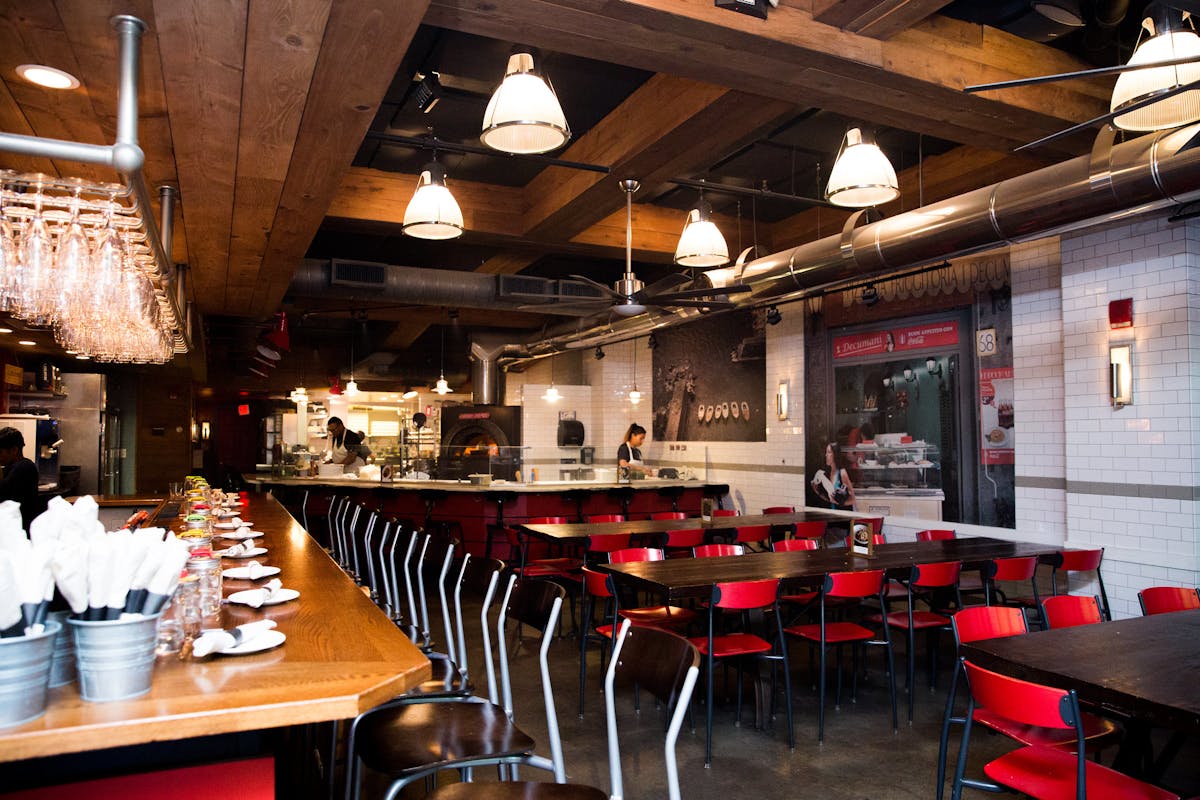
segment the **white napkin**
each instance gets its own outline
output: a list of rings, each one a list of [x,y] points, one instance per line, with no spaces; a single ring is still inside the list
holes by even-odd
[[[214,630],[206,631],[193,642],[193,656],[199,658],[206,656],[212,653],[220,653],[249,641],[267,631],[275,628],[277,624],[275,620],[263,620],[236,626],[242,635],[240,643],[230,631],[220,630]]]
[[[81,538],[68,541],[60,541],[54,551],[51,560],[51,567],[55,582],[74,614],[81,615],[88,609],[88,549],[86,544]]]
[[[7,552],[0,550],[0,631],[9,631],[22,622],[22,612],[18,592],[12,555]],[[16,630],[7,635],[20,635]]]
[[[262,577],[266,574],[268,567],[255,560],[251,560],[244,568],[247,576],[250,580],[255,580]]]
[[[234,525],[240,527],[243,525],[243,521],[240,517],[235,515],[229,522]]]
[[[0,550],[11,551],[26,548],[28,544],[21,520],[20,506],[16,501],[7,500],[0,503]]]
[[[237,536],[246,536],[250,535],[254,533],[251,527],[245,525],[241,525],[235,532]]]
[[[258,546],[254,539],[245,539],[239,543],[218,552],[218,555],[229,557],[234,557],[243,555]]]
[[[47,506],[47,510],[33,519],[30,524],[30,539],[36,543],[40,541],[56,541],[61,537],[65,521],[70,513],[71,504],[61,497],[56,496],[50,500]]]
[[[243,602],[247,605],[255,608],[259,608],[273,598],[283,587],[280,579],[276,578],[271,580],[261,588],[252,590],[244,596]]]

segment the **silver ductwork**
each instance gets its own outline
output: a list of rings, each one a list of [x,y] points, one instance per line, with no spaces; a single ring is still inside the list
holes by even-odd
[[[1196,147],[1200,124],[1111,145],[1111,132],[1100,134],[1092,153],[860,227],[853,227],[862,215],[852,215],[843,232],[751,261],[740,270],[728,267],[706,272],[716,287],[739,281],[752,289],[731,299],[738,308],[797,299],[823,287],[854,279],[866,279],[993,248],[1125,218],[1200,199],[1200,148]],[[693,309],[653,312],[633,318],[615,318],[585,327],[576,322],[555,326],[525,344],[529,358],[557,351],[615,343],[699,318],[701,314]]]

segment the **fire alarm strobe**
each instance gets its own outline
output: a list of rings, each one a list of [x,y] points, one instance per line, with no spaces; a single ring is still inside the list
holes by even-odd
[[[778,6],[778,0],[714,0],[714,5],[718,8],[722,8],[757,17],[765,20],[767,18],[768,8]]]

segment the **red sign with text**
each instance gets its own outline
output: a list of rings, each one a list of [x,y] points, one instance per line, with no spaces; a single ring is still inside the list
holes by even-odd
[[[833,344],[833,358],[838,359],[951,346],[957,345],[960,340],[957,321],[950,321],[835,337]]]
[[[1011,367],[980,369],[979,377],[981,444],[981,461],[982,465],[1015,463],[1015,448],[1013,371]]]

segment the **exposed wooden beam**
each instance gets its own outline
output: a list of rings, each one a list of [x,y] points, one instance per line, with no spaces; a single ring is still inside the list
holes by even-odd
[[[510,275],[517,274],[536,261],[541,255],[522,252],[502,252],[484,261],[475,271],[483,274],[502,275]]]
[[[353,3],[337,3],[331,9],[287,175],[270,232],[267,249],[250,304],[232,311],[262,315],[273,311],[281,301],[295,267],[310,244],[341,183],[410,42],[425,13],[429,0],[358,0]]]
[[[812,14],[815,21],[878,39],[886,39],[924,20],[949,4],[950,0],[813,0]]]
[[[1056,50],[995,31],[935,16],[885,43],[814,21],[809,11],[785,5],[773,11],[769,23],[715,8],[710,0],[508,0],[502,5],[489,0],[433,0],[426,20],[432,24],[504,40],[519,32],[523,43],[744,89],[806,107],[816,106],[857,118],[1001,151],[1099,113],[1106,105],[1107,85],[1101,82],[1075,82],[1069,87],[1031,87],[986,97],[965,95],[959,90],[982,76],[1005,77],[1080,68],[1080,62]],[[1075,152],[1065,143],[1059,152]]]

